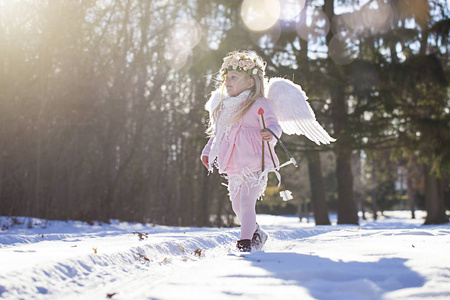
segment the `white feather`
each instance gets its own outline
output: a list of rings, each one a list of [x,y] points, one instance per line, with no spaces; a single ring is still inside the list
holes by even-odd
[[[321,144],[328,144],[335,141],[317,121],[314,112],[309,104],[306,100],[308,99],[305,93],[300,86],[288,80],[281,78],[270,78],[267,88],[267,98],[273,102],[279,123],[284,133],[291,135],[291,134],[304,135],[309,139],[319,145]]]

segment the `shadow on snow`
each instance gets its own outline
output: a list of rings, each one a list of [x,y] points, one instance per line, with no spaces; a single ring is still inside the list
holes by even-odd
[[[424,278],[405,265],[406,259],[398,258],[383,258],[376,262],[334,261],[327,258],[304,254],[279,252],[273,253],[256,252],[245,256],[255,266],[264,269],[270,273],[266,277],[282,279],[287,284],[293,284],[306,288],[312,297],[319,299],[375,299],[380,297],[385,293],[406,288],[421,287],[425,282]],[[245,277],[245,275],[232,275],[229,277]]]

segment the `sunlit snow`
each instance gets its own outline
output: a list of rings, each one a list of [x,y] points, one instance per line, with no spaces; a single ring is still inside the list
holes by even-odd
[[[233,250],[239,234],[239,228],[210,228],[176,227],[113,222],[109,224],[91,225],[74,221],[65,222],[53,221],[46,224],[41,220],[33,220],[31,229],[26,228],[28,219],[17,218],[22,224],[12,225],[12,219],[0,218],[0,225],[5,225],[0,233],[0,298],[7,299],[215,299],[361,299],[448,299],[450,295],[450,225],[422,226],[424,215],[417,211],[418,219],[410,220],[408,212],[388,212],[376,222],[361,220],[361,226],[337,225],[327,226],[316,226],[312,223],[299,222],[297,217],[258,215],[258,222],[270,235],[264,251],[241,255]]]

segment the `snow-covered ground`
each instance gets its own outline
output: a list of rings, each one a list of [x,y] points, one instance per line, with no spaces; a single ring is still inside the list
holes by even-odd
[[[56,221],[48,222],[45,227],[41,220],[33,220],[33,229],[27,229],[27,219],[17,218],[26,224],[10,226],[0,231],[0,298],[11,299],[212,299],[417,299],[450,299],[450,225],[434,226],[422,226],[422,214],[418,213],[418,219],[410,220],[408,212],[390,212],[376,222],[362,220],[360,226],[341,225],[315,226],[311,223],[301,222],[295,217],[258,215],[258,223],[271,235],[263,251],[241,256],[233,250],[239,233],[239,228],[196,228],[159,226],[114,222],[110,224],[92,225],[74,221],[66,222]],[[2,217],[0,225],[11,224],[11,219]],[[138,232],[144,234],[140,239]]]

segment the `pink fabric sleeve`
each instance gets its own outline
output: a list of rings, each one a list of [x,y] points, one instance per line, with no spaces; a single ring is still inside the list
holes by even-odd
[[[282,130],[280,125],[279,125],[277,117],[276,117],[274,108],[272,104],[268,99],[265,99],[259,103],[260,105],[264,110],[264,119],[266,127],[268,128],[280,138],[282,133]],[[274,144],[275,144],[277,140],[275,138],[269,143]]]
[[[202,151],[200,159],[201,159],[201,157],[205,156],[209,156],[210,149],[213,141],[214,139],[214,137],[211,137],[208,142],[205,146],[203,150]]]

